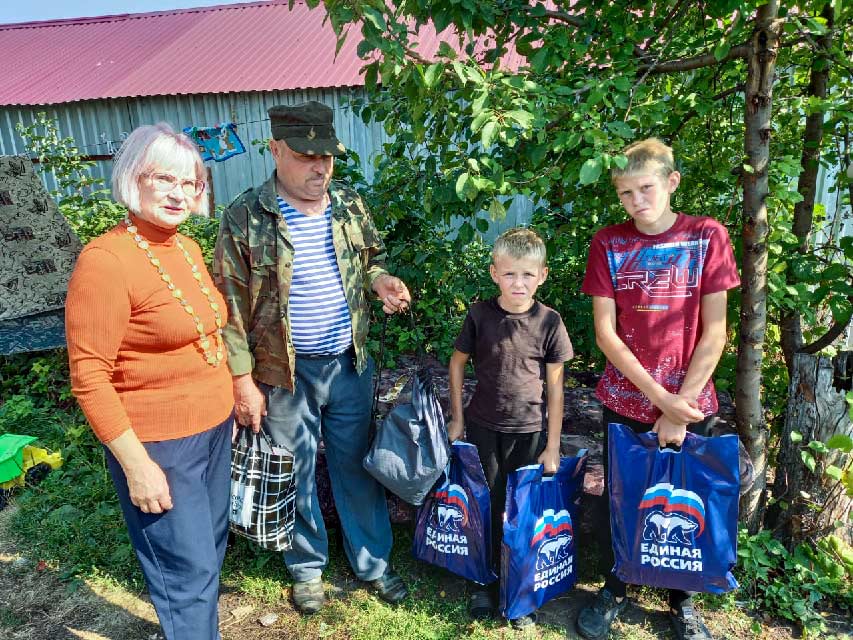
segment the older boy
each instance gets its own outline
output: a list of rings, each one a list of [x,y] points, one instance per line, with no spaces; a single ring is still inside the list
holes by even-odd
[[[543,464],[545,474],[555,473],[559,465],[563,404],[563,366],[573,355],[571,342],[559,313],[535,300],[534,295],[547,276],[545,245],[540,237],[530,229],[514,228],[501,235],[494,244],[490,274],[501,293],[495,298],[474,304],[469,310],[449,365],[452,420],[448,429],[450,441],[458,440],[467,430],[467,441],[477,446],[491,498],[492,564],[496,573],[500,574],[500,558],[507,475],[519,467],[537,463]],[[490,589],[478,588],[470,595],[469,612],[474,619],[492,618],[496,612],[499,582]],[[472,399],[463,413],[462,392],[465,365],[472,355],[477,383]],[[535,623],[535,614],[510,621],[514,627],[521,628]],[[547,423],[547,439],[541,437]]]
[[[626,168],[613,171],[612,180],[622,204],[631,220],[602,229],[593,238],[582,292],[592,296],[596,341],[608,360],[596,393],[604,405],[603,419],[606,453],[609,422],[622,423],[638,432],[655,431],[661,446],[682,444],[687,430],[704,435],[718,407],[711,376],[726,344],[726,292],[740,283],[727,231],[721,224],[709,217],[695,217],[671,211],[670,198],[679,185],[681,176],[674,168],[672,149],[653,137],[633,144],[622,152],[629,158]],[[615,618],[627,607],[626,586],[612,572],[614,561],[609,526],[602,539],[602,571],[607,577],[593,604],[580,612],[577,622],[579,634],[590,640],[605,639]],[[709,640],[711,635],[693,606],[690,592],[669,591],[670,614],[678,639]]]

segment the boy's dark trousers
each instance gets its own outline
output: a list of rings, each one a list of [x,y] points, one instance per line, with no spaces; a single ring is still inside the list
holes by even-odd
[[[610,526],[609,474],[608,469],[609,434],[608,424],[612,422],[622,424],[630,428],[636,433],[642,433],[650,431],[654,427],[654,423],[645,423],[621,415],[604,406],[603,411],[604,446],[603,450],[604,472],[604,484],[603,499],[607,525],[603,529],[603,534],[600,540],[600,572],[606,576],[605,587],[615,596],[619,598],[626,597],[626,584],[619,579],[612,571],[615,561],[612,543],[612,532]],[[688,424],[687,429],[692,433],[703,436],[708,435],[708,430],[716,420],[716,416],[709,416],[700,422]],[[677,608],[695,593],[669,589],[669,606]]]
[[[500,577],[500,566],[503,520],[506,498],[507,475],[520,467],[538,463],[537,459],[544,447],[546,434],[544,431],[516,434],[496,431],[466,419],[466,442],[476,445],[490,493],[492,559],[493,570]],[[493,593],[497,596],[500,580],[492,584]]]

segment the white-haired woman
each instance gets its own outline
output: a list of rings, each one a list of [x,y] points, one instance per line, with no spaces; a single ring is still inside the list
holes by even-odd
[[[233,396],[220,329],[226,321],[224,302],[212,282],[197,244],[176,229],[192,212],[206,213],[205,170],[194,143],[165,124],[138,127],[129,135],[115,158],[112,182],[114,198],[129,209],[121,224],[87,244],[79,258],[69,285],[66,309],[66,328],[73,392],[98,438],[104,443],[108,463],[134,547],[167,640],[215,640],[219,638],[217,606],[220,569],[225,551],[228,525],[229,469]]]

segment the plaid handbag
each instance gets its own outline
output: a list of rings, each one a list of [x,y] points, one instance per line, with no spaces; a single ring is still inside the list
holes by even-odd
[[[253,433],[247,428],[241,428],[232,449],[231,464],[231,479],[229,524],[231,531],[251,539],[263,547],[275,551],[283,551],[291,548],[295,515],[295,500],[296,490],[293,471],[294,457],[288,450],[274,445],[265,432]]]

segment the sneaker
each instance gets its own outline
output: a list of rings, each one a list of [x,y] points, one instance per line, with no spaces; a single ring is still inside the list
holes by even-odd
[[[390,604],[397,604],[407,597],[408,593],[407,587],[398,574],[388,568],[385,573],[377,579],[368,582],[376,590],[377,594],[381,599]]]
[[[531,613],[509,621],[512,628],[518,630],[526,629],[532,627],[536,624],[537,618],[536,612]]]
[[[321,577],[316,578],[308,581],[298,581],[293,584],[292,591],[292,595],[295,606],[302,614],[313,614],[319,611],[326,603],[326,598]]]
[[[695,610],[692,602],[688,600],[680,605],[679,608],[670,608],[670,619],[678,640],[713,640],[712,635],[704,623],[699,612]]]
[[[577,632],[586,640],[602,640],[607,637],[613,622],[627,606],[628,602],[627,597],[623,598],[621,602],[617,602],[615,596],[607,589],[602,587],[596,595],[592,604],[581,610],[576,621]]]
[[[472,620],[480,620],[478,621],[493,619],[497,617],[497,610],[491,593],[488,589],[482,588],[472,591],[469,597],[468,612]]]

